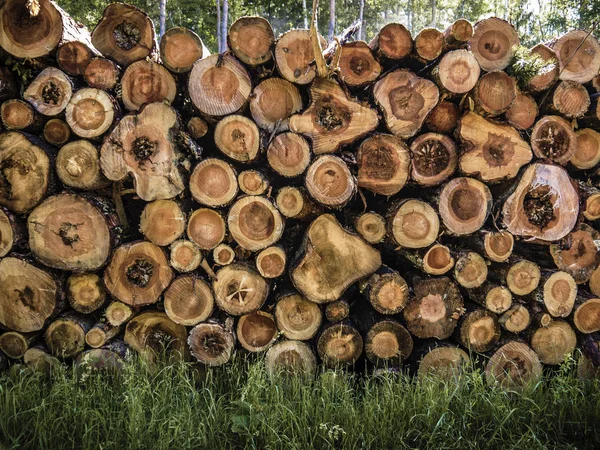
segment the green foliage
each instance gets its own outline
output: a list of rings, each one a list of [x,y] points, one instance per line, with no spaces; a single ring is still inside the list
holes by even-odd
[[[532,54],[529,49],[523,46],[516,47],[516,49],[513,57],[509,65],[506,69],[507,73],[515,78],[520,88],[523,89],[528,86],[530,82],[535,76],[543,74],[553,70],[556,66],[556,61],[552,59],[545,61],[537,54]]]
[[[183,363],[152,370],[138,361],[127,365],[118,376],[61,369],[48,380],[41,375],[17,371],[0,375],[0,448],[38,449],[42,448],[79,449],[218,449],[222,448],[257,449],[478,449],[482,448],[499,449],[596,449],[600,443],[600,380],[585,383],[575,377],[573,360],[568,361],[552,376],[518,394],[487,385],[480,370],[473,369],[454,380],[430,379],[419,381],[401,373],[384,373],[373,377],[326,370],[311,381],[294,378],[269,379],[260,362],[251,363],[239,359],[227,367],[209,369],[201,375]]]

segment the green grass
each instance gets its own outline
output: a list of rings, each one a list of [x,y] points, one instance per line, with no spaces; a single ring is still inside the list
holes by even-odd
[[[198,448],[299,449],[452,449],[526,449],[559,448],[596,449],[600,447],[600,382],[582,382],[575,377],[572,362],[563,366],[558,373],[518,394],[487,386],[481,373],[475,369],[452,381],[431,380],[417,381],[403,374],[364,376],[328,371],[309,381],[294,377],[270,381],[259,362],[250,363],[239,360],[226,368],[211,369],[199,380],[185,364],[167,366],[154,374],[138,362],[128,365],[119,377],[97,374],[79,376],[72,370],[59,370],[49,380],[38,374],[16,373],[0,374],[0,447],[26,449],[179,449]]]

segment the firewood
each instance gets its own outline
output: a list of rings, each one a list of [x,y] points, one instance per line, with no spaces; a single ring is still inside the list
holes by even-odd
[[[44,125],[44,120],[34,109],[29,103],[19,99],[10,99],[4,102],[3,102],[0,108],[0,112],[2,123],[7,130],[23,130],[31,132],[38,132]]]
[[[510,62],[516,48],[520,42],[518,34],[514,27],[506,21],[496,17],[492,17],[482,20],[475,24],[473,36],[469,39],[468,44],[469,50],[473,52],[479,64],[484,71],[502,70],[507,67]]]
[[[30,344],[36,339],[39,334],[38,332],[30,333],[20,333],[13,331],[8,331],[0,334],[0,352],[2,352],[11,359],[22,359],[29,348]]]
[[[591,128],[583,128],[575,132],[576,140],[576,150],[570,160],[571,164],[578,169],[582,170],[591,169],[600,163],[600,133]]]
[[[444,35],[447,45],[453,48],[461,46],[465,44],[472,37],[473,33],[473,26],[468,20],[464,19],[459,19],[454,22],[445,30]]]
[[[268,189],[270,184],[268,178],[262,173],[257,170],[251,170],[253,169],[240,172],[238,176],[238,184],[241,190],[244,194],[251,195],[263,195]]]
[[[206,121],[200,117],[195,116],[190,119],[187,123],[187,130],[190,135],[193,139],[200,139],[205,136],[208,132],[209,127]]]
[[[282,176],[290,178],[301,175],[305,171],[309,164],[311,159],[311,151],[308,143],[305,138],[298,134],[290,132],[287,132],[277,135],[269,145],[267,149],[267,157],[270,167]]]
[[[233,263],[219,269],[212,283],[216,304],[222,310],[231,315],[239,316],[253,312],[259,309],[264,303],[267,297],[269,291],[269,287],[265,279],[261,276],[249,265],[238,263]]]
[[[347,204],[356,191],[356,180],[349,170],[348,166],[341,158],[331,155],[322,155],[313,160],[306,173],[305,184],[307,190],[313,199],[319,203],[328,207],[341,208]]]
[[[515,99],[506,112],[506,118],[508,123],[512,126],[520,130],[526,130],[532,127],[534,124],[538,114],[538,106],[534,98],[528,94],[518,93]]]
[[[302,342],[290,340],[277,343],[268,350],[265,357],[265,364],[267,372],[271,377],[277,374],[285,374],[290,373],[296,376],[309,376],[315,374],[317,367],[317,363],[315,355],[310,346]]]
[[[540,92],[548,89],[555,84],[559,74],[559,66],[557,62],[556,53],[549,47],[543,44],[538,44],[531,49],[531,55],[538,55],[544,62],[549,63],[553,61],[557,63],[553,64],[549,64],[547,70],[534,76],[528,83],[527,89],[532,92]]]
[[[321,212],[321,210],[308,196],[305,189],[291,186],[285,186],[278,191],[276,198],[276,203],[278,211],[285,217],[300,220],[312,220],[316,214]]]
[[[584,340],[582,346],[582,351],[577,362],[577,374],[578,378],[592,381],[600,376],[600,338],[597,333],[587,336]]]
[[[108,187],[110,183],[101,172],[98,149],[88,141],[84,140],[79,140],[70,142],[62,147],[57,154],[55,164],[56,172],[62,183],[66,186],[84,190],[97,190]]]
[[[189,349],[186,345],[187,332],[183,325],[176,324],[168,318],[164,312],[153,311],[149,311],[138,315],[128,322],[124,336],[125,343],[132,349],[138,352],[140,356],[153,364],[159,356],[167,355],[170,361],[188,360]]]
[[[172,243],[170,247],[170,255],[169,264],[177,271],[183,273],[191,272],[197,269],[200,265],[203,259],[202,253],[196,244],[191,241],[181,239]]]
[[[484,184],[474,179],[465,177],[460,177],[453,179],[444,185],[439,196],[439,212],[445,226],[449,233],[456,235],[464,235],[473,233],[481,229],[491,211],[492,203],[492,197],[488,187]]]
[[[516,303],[499,317],[499,322],[503,329],[512,333],[519,333],[527,329],[531,322],[531,316],[528,308],[521,304]]]
[[[389,23],[382,28],[369,44],[369,46],[378,56],[394,60],[401,59],[410,54],[413,47],[413,41],[410,31],[404,25],[397,23]]]
[[[268,78],[255,87],[250,97],[250,111],[253,119],[258,126],[268,132],[281,131],[287,131],[290,116],[299,112],[302,108],[302,100],[299,89],[288,81],[284,79],[274,78]]]
[[[229,115],[221,120],[215,128],[214,137],[216,145],[223,154],[238,162],[251,162],[258,156],[260,144],[260,134],[257,126],[252,120],[240,115]]]
[[[340,80],[348,86],[362,86],[372,82],[378,78],[381,73],[382,68],[378,61],[374,58],[373,54],[368,45],[363,41],[347,42],[342,45],[339,66],[340,71],[339,76]]]
[[[454,278],[458,284],[464,288],[469,289],[480,287],[487,280],[488,270],[486,262],[482,256],[475,252],[462,252],[456,256],[456,262],[454,268]]]
[[[433,77],[442,90],[452,95],[466,93],[472,90],[477,83],[481,70],[477,60],[473,53],[464,49],[449,51],[442,57],[438,66],[433,69]]]
[[[4,101],[15,98],[19,97],[20,91],[20,87],[14,74],[7,66],[4,65],[0,67],[0,101]]]
[[[180,206],[177,202],[170,200],[157,200],[147,204],[142,213],[140,219],[140,230],[147,240],[159,246],[166,246],[171,244],[182,235],[186,227],[186,218]]]
[[[479,234],[480,239],[478,239],[480,250],[489,260],[496,262],[505,262],[512,255],[514,243],[514,238],[512,234],[505,230],[498,231],[482,230]]]
[[[176,323],[187,326],[193,326],[208,319],[212,314],[214,307],[214,297],[208,283],[193,275],[183,275],[176,278],[167,289],[164,294],[164,303],[165,311],[171,320]]]
[[[411,178],[417,183],[424,186],[434,186],[442,183],[453,174],[457,166],[458,154],[456,146],[453,140],[447,136],[441,134],[431,133],[420,134],[411,144],[410,149],[412,155],[411,174]]]
[[[213,320],[207,322],[198,324],[191,330],[187,341],[192,355],[198,361],[208,366],[219,366],[228,362],[231,357],[235,343],[235,337],[230,325],[226,321],[225,325],[219,321]]]
[[[71,98],[73,91],[73,83],[71,79],[59,69],[52,67],[48,67],[38,74],[25,90],[23,94],[23,98],[32,104],[39,113],[50,117],[59,115],[67,106]]]
[[[104,134],[113,124],[118,110],[118,106],[112,97],[104,91],[93,88],[83,88],[74,93],[65,109],[66,121],[73,132],[80,137],[90,139],[97,138]]]
[[[481,353],[486,352],[494,348],[499,341],[501,331],[497,316],[493,313],[484,309],[476,309],[465,314],[461,319],[458,329],[459,341],[463,346],[471,351]]]
[[[237,20],[230,26],[228,34],[228,42],[229,46],[237,58],[244,63],[251,66],[255,66],[266,63],[272,59],[272,50],[275,40],[273,29],[267,20],[261,17],[242,17]]]
[[[27,236],[24,222],[22,220],[5,208],[0,206],[0,258],[4,257],[12,251],[15,251],[24,249],[27,241]]]
[[[367,358],[377,367],[398,367],[410,356],[413,346],[413,341],[409,332],[398,322],[394,320],[386,319],[377,322],[372,325],[366,334],[364,346]]]
[[[100,321],[95,323],[90,330],[86,333],[85,337],[85,341],[87,345],[94,349],[99,348],[107,344],[114,338],[120,334],[122,330],[120,326],[114,326],[109,323],[104,321]]]
[[[45,342],[52,355],[62,359],[73,358],[82,352],[85,347],[85,335],[91,328],[93,324],[93,318],[72,312],[68,312],[63,314],[49,325],[45,332]]]
[[[111,341],[103,347],[87,350],[78,355],[75,361],[76,367],[82,367],[90,371],[99,371],[103,373],[114,374],[122,373],[125,365],[125,360],[128,354],[126,344],[121,341]]]
[[[577,142],[572,126],[564,119],[558,116],[543,116],[535,125],[531,133],[531,144],[534,154],[539,158],[547,158],[558,164],[565,165],[571,158],[575,154]]]
[[[354,224],[356,231],[369,243],[373,245],[380,243],[385,239],[387,233],[385,219],[384,217],[374,212],[366,212],[357,217]]]
[[[551,48],[556,54],[556,58],[559,64],[559,78],[562,80],[570,80],[585,83],[591,81],[593,77],[597,75],[600,68],[600,44],[594,36],[586,31],[580,30],[574,30],[563,35],[551,43]]]
[[[130,320],[135,314],[135,310],[130,306],[126,304],[119,301],[112,301],[106,308],[104,314],[106,318],[107,322],[114,326],[118,326],[123,324]]]
[[[252,313],[244,315],[238,320],[236,331],[236,336],[242,347],[252,353],[261,352],[267,349],[277,339],[278,331],[273,315],[263,311],[256,311]]]
[[[166,102],[171,103],[176,96],[177,88],[175,80],[171,74],[161,65],[153,61],[141,60],[143,61],[137,61],[128,66],[123,75],[121,81],[122,91],[122,100],[125,107],[131,111],[136,111],[140,109],[142,105],[154,102]]]
[[[270,246],[259,252],[256,258],[256,267],[261,276],[267,279],[277,278],[283,275],[286,268],[287,256],[284,249],[278,246]]]
[[[567,81],[561,81],[554,90],[552,97],[552,101],[551,106],[554,111],[565,117],[570,119],[583,117],[586,113],[590,105],[590,97],[584,86],[576,81],[569,80]]]
[[[402,311],[409,301],[409,286],[403,277],[396,271],[385,266],[383,266],[375,273],[367,279],[362,290],[363,294],[377,312],[387,315],[392,315],[397,314]]]
[[[288,339],[299,340],[307,340],[311,339],[315,336],[321,325],[322,321],[322,313],[318,305],[307,300],[299,294],[293,293],[289,293],[279,297],[275,306],[275,316],[278,328],[282,335]]]
[[[428,346],[428,351],[419,362],[418,375],[419,379],[426,379],[430,377],[434,379],[450,379],[459,375],[469,363],[469,355],[463,350],[458,347],[450,345],[444,345],[442,341],[436,341],[435,346]]]
[[[233,204],[229,211],[227,219],[227,225],[232,236],[240,246],[251,251],[255,251],[263,249],[274,244],[281,238],[284,228],[284,221],[279,212],[271,202],[266,197],[260,196],[247,196],[239,199]]]
[[[59,68],[71,76],[83,75],[86,67],[91,62],[92,58],[100,56],[99,52],[92,46],[90,40],[89,44],[79,41],[71,41],[61,44],[59,47],[56,54],[56,58]]]
[[[565,361],[566,357],[574,352],[577,342],[576,334],[568,322],[561,320],[552,320],[550,324],[544,327],[537,328],[531,338],[531,345],[542,363],[550,365],[556,365]]]
[[[580,194],[583,213],[584,218],[590,221],[594,221],[600,218],[600,190],[590,184],[582,183],[578,183],[578,189]]]
[[[66,122],[60,119],[54,118],[47,121],[44,127],[43,132],[43,137],[45,141],[52,145],[57,146],[61,146],[65,144],[69,141],[71,133],[70,128]]]
[[[391,212],[388,216],[388,232],[393,239],[399,246],[409,248],[422,248],[427,247],[434,243],[438,236],[440,227],[439,218],[436,212],[431,205],[421,200],[413,199],[407,199],[400,202],[392,208]]]
[[[200,250],[212,250],[224,240],[226,232],[226,224],[224,219],[218,211],[208,208],[201,208],[192,212],[187,223],[187,236]]]
[[[325,318],[330,322],[340,322],[348,318],[350,314],[350,305],[345,299],[341,299],[327,304],[325,308]]]
[[[410,250],[404,249],[397,249],[398,253],[408,260],[413,266],[426,273],[432,275],[442,275],[450,271],[455,266],[455,260],[449,248],[446,246],[439,244],[435,244],[430,247]]]
[[[585,334],[595,333],[600,331],[600,299],[596,298],[591,298],[587,299],[583,298],[578,298],[574,310],[573,319],[573,323],[578,331]]]
[[[443,51],[445,46],[445,40],[444,33],[434,28],[425,28],[419,32],[414,41],[414,51],[418,58],[426,62],[432,61],[439,57]]]
[[[425,120],[425,124],[430,131],[437,133],[450,133],[456,126],[460,117],[459,110],[456,104],[450,102],[442,99],[429,113]]]
[[[114,62],[105,58],[99,57],[91,60],[89,64],[85,68],[83,75],[85,81],[90,87],[100,89],[107,91],[113,90],[116,86],[121,76],[121,70]]]
[[[325,367],[331,368],[352,366],[356,363],[363,351],[363,340],[360,334],[356,328],[348,322],[342,322],[340,323],[328,324],[321,332],[317,339],[317,352]]]
[[[485,282],[484,284],[473,289],[468,290],[468,296],[470,300],[482,306],[493,313],[500,314],[507,312],[511,307],[513,303],[513,297],[511,291],[506,287],[489,282]]]
[[[507,111],[514,101],[517,95],[517,84],[515,79],[504,72],[499,70],[495,70],[484,74],[478,81],[473,93],[476,109],[489,117],[495,117]]]
[[[315,57],[309,33],[309,30],[303,30],[298,29],[288,31],[281,35],[277,41],[274,55],[278,71],[283,78],[291,82],[302,85],[309,84],[315,78],[316,70],[311,64]],[[323,37],[319,35],[322,44],[325,44]]]
[[[550,253],[557,267],[572,276],[577,284],[581,284],[587,282],[600,264],[600,254],[596,243],[600,240],[600,233],[593,228],[586,224],[581,224],[573,231],[561,240],[550,245]]]
[[[60,361],[56,358],[49,354],[46,347],[40,344],[28,349],[23,356],[23,361],[27,366],[29,368],[35,372],[44,374],[45,375],[50,375],[53,370],[57,370],[61,365]]]
[[[238,190],[237,174],[232,166],[225,161],[214,158],[207,158],[200,162],[194,169],[190,178],[189,186],[192,196],[198,203],[212,207],[218,207],[227,205],[237,196]]]
[[[181,27],[176,27],[168,29],[161,38],[159,47],[161,61],[168,70],[175,73],[184,73],[190,71],[197,60],[207,57],[210,53],[198,35],[189,29]]]
[[[75,273],[69,276],[66,285],[66,296],[70,305],[74,310],[83,314],[88,314],[100,309],[105,302],[107,297],[101,278],[95,273],[86,272],[84,273]]]
[[[521,389],[525,386],[538,381],[542,375],[542,365],[538,356],[529,346],[522,342],[512,340],[501,346],[491,357],[485,369],[486,383],[491,384],[498,383],[502,387],[506,389],[517,390]]]
[[[213,258],[214,262],[218,265],[223,266],[231,264],[234,260],[236,255],[234,251],[230,245],[224,244],[220,244],[213,249]]]

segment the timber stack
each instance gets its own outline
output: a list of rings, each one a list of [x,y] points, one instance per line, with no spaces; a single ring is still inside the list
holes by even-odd
[[[600,44],[592,34],[575,30],[529,49],[521,47],[517,31],[506,21],[489,17],[473,25],[461,18],[443,32],[428,28],[413,36],[401,23],[388,23],[368,42],[352,40],[357,27],[349,27],[330,47],[315,28],[291,30],[276,38],[268,20],[244,16],[230,26],[227,52],[211,55],[195,32],[173,27],[158,41],[152,21],[143,11],[123,3],[110,4],[91,34],[50,0],[40,0],[38,9],[24,0],[5,0],[0,11],[0,117],[0,362],[49,368],[65,360],[100,367],[119,367],[133,351],[153,362],[159,353],[209,366],[225,365],[235,352],[263,353],[268,371],[315,372],[319,364],[328,368],[396,368],[407,365],[421,377],[434,372],[449,373],[471,359],[484,368],[488,380],[513,389],[540,377],[544,365],[554,366],[580,351],[580,375],[589,376],[600,368],[600,107]]]

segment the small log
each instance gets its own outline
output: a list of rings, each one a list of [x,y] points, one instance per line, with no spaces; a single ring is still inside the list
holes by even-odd
[[[521,296],[527,295],[533,292],[539,285],[541,278],[541,272],[539,266],[534,262],[526,260],[520,260],[509,266],[504,279],[507,286],[513,294]]]
[[[284,249],[278,246],[270,246],[259,252],[256,258],[256,267],[261,276],[267,279],[277,278],[283,275],[286,267],[287,260],[287,256]]]
[[[91,41],[87,43],[80,41],[70,41],[62,44],[59,47],[56,54],[56,58],[59,68],[71,76],[76,76],[83,75],[86,67],[91,61],[93,57],[100,56],[99,52],[91,45]]]
[[[290,340],[277,343],[270,347],[265,356],[265,364],[266,370],[270,377],[283,374],[292,374],[296,376],[311,376],[316,372],[317,368],[316,356],[310,346],[303,342]]]
[[[386,319],[374,323],[369,329],[365,336],[365,354],[371,363],[378,367],[398,367],[409,357],[412,352],[413,346],[413,341],[409,332],[398,322],[394,320]]]
[[[469,41],[473,35],[473,26],[468,20],[464,19],[457,19],[445,30],[444,35],[447,44],[450,48],[454,48],[462,46]]]
[[[513,193],[504,204],[502,211],[504,224],[513,235],[522,236],[529,236],[548,241],[553,241],[563,238],[572,230],[576,223],[579,210],[579,197],[568,174],[562,167],[540,163],[535,163],[527,167]]]
[[[493,313],[484,309],[477,309],[473,311],[466,313],[461,319],[458,333],[460,342],[464,347],[473,352],[482,353],[486,352],[494,348],[497,344],[500,338],[501,331],[497,316]]]
[[[0,114],[2,123],[7,130],[24,130],[32,132],[40,131],[44,125],[44,121],[40,115],[34,109],[29,103],[19,99],[9,99],[2,103],[0,110]]]
[[[419,270],[431,275],[442,275],[448,272],[454,267],[455,261],[449,248],[440,244],[435,244],[428,248],[422,248],[409,250],[404,248],[397,248],[396,251],[413,266]]]
[[[554,317],[565,317],[569,316],[573,308],[577,294],[577,286],[573,277],[566,272],[560,271],[551,273],[549,276],[545,276],[543,282],[543,287],[537,289],[540,291],[533,294],[535,298],[543,303],[549,314]]]
[[[237,263],[233,263],[219,269],[212,283],[216,304],[222,310],[231,315],[239,316],[253,312],[261,308],[265,301],[269,291],[269,287],[265,279],[256,272],[253,268],[248,265]]]
[[[85,335],[90,330],[93,325],[93,318],[85,316],[73,312],[69,312],[63,314],[49,325],[45,332],[45,342],[52,355],[58,358],[65,359],[73,358],[80,354],[85,348]]]
[[[575,154],[577,142],[576,137],[571,124],[564,119],[558,116],[543,116],[535,125],[531,133],[531,146],[535,155],[539,158],[547,158],[558,164],[565,165],[571,158]]]
[[[481,70],[477,60],[473,53],[463,49],[447,52],[441,59],[439,64],[434,69],[432,75],[441,89],[451,95],[464,94],[472,90],[477,83]]]
[[[363,340],[359,332],[354,326],[347,322],[328,324],[320,334],[317,340],[317,352],[324,366],[328,368],[345,367],[351,367],[357,362],[363,351]]]
[[[504,313],[510,309],[513,303],[513,297],[511,291],[507,288],[503,286],[494,284],[486,281],[482,286],[469,290],[468,295],[469,299],[477,303],[493,313],[500,314]]]
[[[7,209],[0,207],[0,258],[4,257],[12,251],[23,249],[25,248],[27,240],[26,230],[23,222],[19,219]]]
[[[600,378],[600,337],[596,334],[585,337],[582,346],[582,351],[580,354],[577,364],[577,375],[579,379],[594,381],[594,379]]]
[[[559,67],[559,78],[562,80],[570,80],[585,83],[590,81],[597,75],[600,70],[600,44],[594,35],[583,30],[573,30],[561,36],[551,43],[551,48],[555,52]]]
[[[197,269],[201,263],[203,259],[202,253],[195,243],[184,239],[180,239],[172,243],[170,247],[170,255],[169,264],[177,271],[183,273],[191,272]]]
[[[509,124],[519,130],[529,130],[534,124],[538,114],[538,106],[534,98],[528,94],[518,93],[515,99],[506,112],[506,119]]]
[[[157,200],[147,204],[141,214],[140,219],[140,230],[147,240],[159,246],[165,246],[169,245],[179,238],[184,233],[186,226],[186,218],[179,204],[172,200]]]
[[[239,245],[248,250],[255,251],[263,249],[274,244],[281,238],[284,228],[284,220],[277,209],[266,197],[260,196],[248,196],[239,199],[233,204],[229,211],[227,219],[227,225],[232,236]]]
[[[492,197],[488,187],[479,181],[471,178],[461,177],[453,179],[444,185],[439,196],[439,212],[445,226],[450,234],[463,235],[474,233],[482,227],[491,211],[492,203]]]
[[[441,55],[445,47],[445,40],[444,33],[434,28],[424,28],[417,35],[414,42],[414,51],[419,59],[425,62],[433,61]]]
[[[406,199],[394,207],[388,217],[388,232],[397,244],[402,247],[409,248],[422,248],[427,247],[435,242],[439,234],[440,223],[438,215],[431,205],[423,201],[415,199]]]
[[[49,354],[46,347],[39,344],[28,349],[23,356],[23,362],[32,370],[37,373],[42,373],[46,375],[51,375],[52,371],[57,369],[61,366],[61,362],[56,358]]]
[[[575,81],[561,81],[555,89],[552,98],[552,109],[564,117],[571,119],[584,117],[590,105],[590,97],[587,91],[583,85]]]
[[[214,298],[209,284],[193,275],[183,275],[174,279],[164,294],[164,305],[165,311],[171,320],[178,324],[186,326],[193,326],[208,319],[212,314],[214,307]]]
[[[284,217],[299,220],[310,220],[317,214],[321,212],[321,209],[310,200],[305,190],[306,189],[289,186],[285,186],[277,192],[276,201],[277,208]]]
[[[464,148],[459,161],[460,170],[467,175],[476,176],[484,182],[497,182],[516,177],[521,167],[529,163],[532,158],[532,151],[529,145],[514,128],[492,122],[470,111],[460,119],[457,130],[459,139]]]
[[[124,336],[124,340],[126,344],[148,362],[153,363],[160,357],[164,355],[168,357],[171,362],[183,360],[187,360],[189,352],[186,343],[187,332],[184,326],[176,324],[168,318],[164,312],[154,311],[148,311],[136,316],[131,320],[127,324]],[[190,346],[193,352],[194,347]]]
[[[117,341],[113,340],[106,345],[100,348],[87,350],[78,355],[75,361],[76,368],[83,368],[87,371],[101,371],[102,373],[117,374],[122,373],[125,365],[125,361],[129,355],[128,348],[123,341]]]
[[[254,160],[258,156],[260,143],[260,134],[257,126],[252,120],[240,115],[229,115],[218,122],[214,134],[215,143],[219,150],[225,155],[238,162],[249,162]]]
[[[474,90],[473,97],[474,97],[476,109],[489,117],[495,117],[507,111],[514,101],[517,95],[517,84],[515,79],[499,69],[485,74],[479,80]]]
[[[190,136],[194,139],[200,139],[205,136],[208,132],[209,127],[206,121],[200,117],[194,115],[187,123],[187,130]]]
[[[435,133],[450,133],[456,127],[460,115],[458,106],[455,104],[445,100],[441,100],[429,113],[425,120],[425,124],[429,130]]]
[[[193,104],[200,112],[209,116],[223,116],[237,112],[245,105],[250,95],[252,88],[251,80],[245,68],[232,56],[212,55],[200,60],[195,63],[189,76],[188,85],[188,92]]]
[[[272,48],[275,42],[274,32],[269,22],[261,17],[254,16],[250,17],[242,17],[238,19],[229,27],[228,40],[229,47],[240,61],[250,66],[255,66],[263,64],[271,60],[273,56]]]
[[[369,47],[380,57],[395,60],[401,59],[409,55],[413,47],[413,41],[410,31],[403,25],[399,23],[387,23],[369,43]]]
[[[502,70],[508,66],[520,42],[518,34],[513,25],[506,21],[496,17],[491,17],[477,22],[474,27],[474,32],[472,37],[468,42],[468,49],[473,52],[479,64],[484,71]]]
[[[550,324],[544,327],[541,327],[535,330],[531,338],[531,345],[542,363],[550,365],[555,365],[563,363],[569,354],[573,354],[577,343],[577,338],[575,333],[569,323],[563,320],[552,320]]]
[[[168,30],[162,35],[159,46],[161,63],[170,71],[174,73],[185,73],[191,71],[194,63],[198,60],[206,57],[210,55],[209,51],[205,46],[199,36],[191,30],[181,27],[173,27]]]
[[[250,110],[253,120],[260,128],[265,130],[270,133],[277,131],[286,131],[289,127],[289,118],[294,114],[299,112],[302,108],[302,98],[297,87],[285,79],[275,78],[268,78],[255,87],[250,97]]]
[[[118,65],[106,58],[99,57],[91,60],[89,64],[85,68],[83,75],[85,81],[90,87],[107,91],[115,89],[121,76],[121,71]]]
[[[367,189],[376,194],[384,195],[388,197],[397,193],[403,188],[407,181],[409,175],[410,155],[408,148],[401,139],[393,135],[383,134],[376,134],[363,141],[358,149],[356,157],[358,168],[357,182],[359,187]]]
[[[156,303],[160,296],[170,283],[173,277],[173,272],[169,266],[164,252],[161,248],[149,242],[140,241],[125,244],[116,249],[112,256],[111,260],[104,273],[104,283],[111,296],[131,306],[139,306]]]
[[[116,325],[116,327],[105,321],[101,321],[95,323],[85,336],[85,341],[87,345],[95,349],[103,347],[120,334],[122,327]]]
[[[66,285],[66,295],[70,305],[75,311],[84,314],[89,314],[101,308],[105,302],[107,297],[106,292],[101,279],[96,273],[75,273],[69,276]]]
[[[267,159],[271,168],[284,177],[289,178],[295,177],[301,175],[305,171],[309,164],[311,159],[311,152],[309,144],[301,135],[295,133],[288,132],[277,135],[269,145],[267,149]]]
[[[578,186],[583,210],[583,217],[589,221],[594,221],[600,218],[600,189],[596,188],[592,185],[585,184],[580,182]]]
[[[222,160],[214,158],[207,158],[200,162],[194,169],[190,178],[189,186],[192,196],[198,203],[212,207],[219,207],[227,205],[237,196],[238,190],[237,174],[232,166],[226,162]]]
[[[374,81],[378,78],[382,71],[382,67],[374,57],[372,52],[368,46],[364,41],[347,42],[341,46],[341,51],[339,63],[339,77],[342,82],[351,87],[365,85]]]
[[[576,149],[569,162],[577,169],[584,170],[593,168],[600,163],[600,133],[591,128],[584,128],[575,132],[576,140]]]
[[[61,146],[65,144],[69,141],[71,134],[70,128],[66,122],[60,119],[54,118],[47,121],[44,127],[43,132],[43,137],[45,141],[52,145],[57,146]]]
[[[211,367],[220,366],[229,362],[235,345],[235,336],[229,324],[223,324],[217,321],[210,321],[212,322],[201,323],[195,326],[191,331],[187,340],[192,356],[201,363]]]
[[[446,339],[452,334],[460,317],[464,312],[463,299],[457,286],[446,277],[441,277],[417,282],[414,286],[414,297],[409,300],[403,311],[403,315],[409,331],[418,338],[429,338]]]
[[[550,253],[557,267],[572,276],[577,284],[581,284],[587,282],[600,264],[600,255],[597,244],[600,240],[600,233],[593,228],[586,224],[581,224],[573,231],[561,240],[550,245]]]
[[[538,356],[529,346],[524,343],[517,341],[508,341],[497,350],[491,357],[485,368],[486,383],[491,384],[498,383],[502,388],[510,390],[519,390],[528,385],[532,385],[540,380],[542,376],[542,365]]]
[[[77,135],[83,138],[92,139],[97,138],[104,134],[112,125],[115,119],[118,106],[114,98],[102,90],[91,88],[83,88],[74,93],[65,109],[66,121],[73,132]]]
[[[8,357],[12,359],[19,359],[23,358],[30,345],[37,337],[39,333],[21,333],[13,331],[8,331],[0,334],[0,352],[2,352]]]
[[[92,43],[101,54],[123,66],[129,65],[136,61],[147,58],[158,59],[156,38],[153,24],[147,14],[134,6],[122,3],[112,3],[107,6],[100,21],[92,32]]]
[[[457,166],[458,154],[456,146],[453,140],[447,136],[435,133],[426,133],[418,136],[411,144],[410,149],[412,155],[411,174],[411,178],[417,183],[423,186],[434,186],[442,183],[453,174]]]
[[[246,170],[239,173],[238,178],[238,183],[241,191],[248,195],[263,195],[268,189],[270,184],[268,178],[262,173],[257,170]]]
[[[387,231],[386,230],[386,225],[384,217],[374,212],[366,212],[357,217],[355,221],[355,229],[367,242],[373,245],[380,243],[385,239]]]
[[[57,68],[52,67],[48,67],[38,74],[25,90],[23,94],[23,98],[34,106],[37,112],[43,115],[52,117],[60,114],[67,106],[71,98],[73,91],[73,84],[70,78]]]
[[[303,113],[292,116],[289,121],[289,126],[291,131],[305,135],[311,139],[313,152],[317,155],[336,152],[344,145],[350,144],[375,129],[380,121],[375,110],[354,100],[334,81],[319,78],[311,85],[310,92],[311,102],[309,106]]]
[[[505,262],[512,255],[514,243],[514,236],[509,232],[504,230],[500,231],[495,231],[483,230],[481,233],[483,240],[482,252],[489,260],[496,262]]]
[[[274,55],[278,71],[282,77],[291,82],[303,85],[309,84],[316,77],[316,70],[315,66],[311,64],[315,59],[315,55],[311,41],[309,30],[295,29],[283,33],[278,39],[275,47],[275,51]],[[323,48],[327,44],[323,37],[319,35],[319,40]]]
[[[582,298],[577,300],[573,316],[573,323],[578,331],[585,334],[595,333],[600,331],[600,299],[596,298],[592,298],[586,299]]]
[[[296,287],[307,299],[316,303],[326,303],[339,299],[345,290],[354,282],[375,272],[381,266],[381,256],[378,251],[373,248],[357,236],[349,233],[342,228],[334,216],[330,214],[325,214],[320,216],[308,226],[296,260],[292,262],[290,272],[292,281]]]
[[[278,330],[273,315],[263,311],[256,311],[252,313],[244,315],[238,320],[236,334],[238,340],[243,348],[253,353],[265,351],[274,343],[278,336]]]
[[[288,339],[301,340],[307,340],[311,339],[315,336],[321,325],[322,321],[322,312],[318,305],[307,300],[299,294],[292,293],[282,295],[277,301],[274,312],[278,328],[282,335]]]
[[[179,130],[179,122],[176,111],[163,103],[152,103],[145,106],[139,114],[128,115],[121,120],[102,145],[100,161],[103,173],[111,180],[120,181],[129,173],[133,176],[136,194],[145,201],[173,198],[184,190],[184,174],[187,170],[187,162],[175,140]]]
[[[488,268],[486,262],[482,256],[475,252],[462,252],[456,259],[456,263],[454,267],[454,277],[458,284],[466,289],[470,289],[480,287],[487,280]]]
[[[397,314],[403,310],[409,301],[409,286],[403,277],[396,271],[383,265],[377,272],[367,279],[362,290],[363,294],[377,312],[386,315],[392,315]]]
[[[348,318],[350,314],[350,305],[345,299],[341,299],[327,304],[325,308],[325,318],[330,322],[340,322]]]
[[[387,127],[395,135],[405,139],[414,136],[420,129],[425,119],[429,113],[438,102],[439,98],[439,92],[437,86],[427,79],[421,78],[405,69],[400,69],[388,74],[375,84],[373,92],[376,102],[383,111]]]
[[[86,140],[79,140],[70,142],[62,147],[57,154],[55,164],[56,173],[63,184],[73,188],[85,190],[98,190],[110,186],[110,182],[103,174],[100,167],[100,157],[98,149],[91,143]]]
[[[106,318],[107,322],[114,326],[118,326],[123,324],[130,320],[134,315],[135,312],[133,308],[126,304],[119,301],[112,301],[106,308],[104,314]]]
[[[503,329],[512,333],[519,333],[527,329],[531,323],[532,319],[528,308],[521,304],[513,304],[507,311],[500,315],[499,322]]]
[[[138,111],[144,104],[156,102],[164,102],[171,103],[174,99],[177,92],[177,88],[175,80],[171,74],[161,65],[153,61],[140,60],[135,62],[128,66],[123,74],[121,81],[122,93],[121,97],[124,105],[129,111]]]
[[[547,70],[534,76],[528,83],[527,90],[535,93],[544,91],[552,87],[558,78],[559,72],[559,65],[553,63],[557,62],[556,53],[551,48],[543,44],[538,44],[531,49],[531,55],[538,55],[547,65]]]
[[[225,244],[219,244],[213,251],[213,259],[216,265],[225,266],[231,264],[234,260],[236,255],[233,249],[229,245]]]
[[[429,349],[419,362],[418,375],[418,379],[444,379],[449,380],[459,375],[470,362],[469,355],[463,350],[457,347],[450,345],[436,344],[434,348]]]
[[[187,236],[200,250],[212,250],[224,240],[226,232],[226,224],[224,219],[218,211],[207,208],[201,208],[192,212],[189,218],[187,226]]]
[[[356,191],[356,179],[351,173],[347,165],[341,158],[331,155],[322,155],[313,160],[306,173],[305,184],[307,190],[313,199],[319,203],[328,207],[341,208],[352,198]]]

